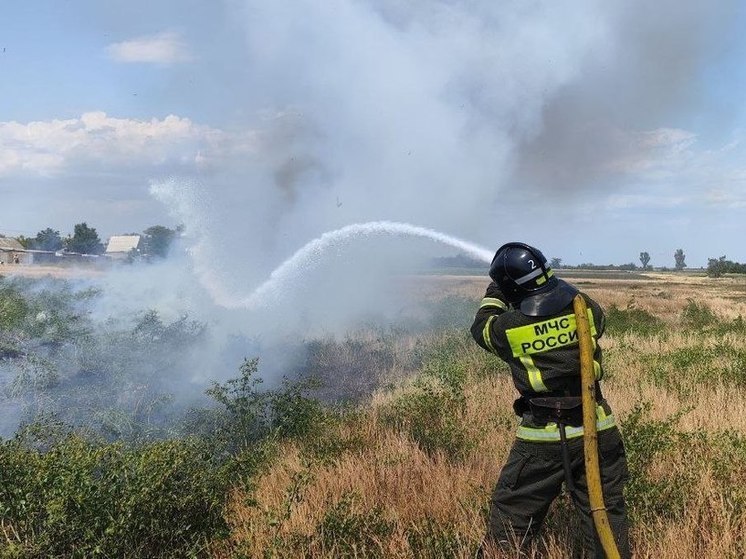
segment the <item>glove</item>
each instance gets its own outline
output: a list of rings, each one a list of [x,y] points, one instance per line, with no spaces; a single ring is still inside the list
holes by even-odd
[[[507,300],[500,289],[496,282],[492,281],[488,286],[484,297],[495,298],[499,299],[507,304]]]

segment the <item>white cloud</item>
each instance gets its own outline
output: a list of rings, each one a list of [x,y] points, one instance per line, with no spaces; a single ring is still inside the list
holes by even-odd
[[[614,194],[608,197],[606,208],[613,210],[623,210],[643,208],[644,209],[668,209],[684,205],[689,199],[685,196],[675,196],[639,194]]]
[[[721,210],[735,210],[746,207],[746,197],[744,186],[746,182],[746,170],[743,166],[743,144],[737,139],[720,146],[706,148],[698,146],[697,136],[689,131],[670,128],[662,128],[643,132],[625,133],[628,144],[627,153],[617,158],[608,170],[625,176],[626,192],[613,192],[605,198],[604,206],[611,210],[655,209],[661,210],[685,207],[692,211],[698,211],[705,207]]]
[[[126,41],[110,44],[106,49],[109,56],[117,62],[132,63],[142,63],[171,64],[190,61],[192,57],[186,44],[178,33],[170,32],[163,32],[154,35],[137,37]]]
[[[704,197],[706,202],[712,206],[734,209],[746,208],[746,197],[741,188],[729,190],[723,188],[719,188],[707,190]]]
[[[171,115],[161,119],[140,120],[113,118],[102,112],[89,112],[76,119],[40,121],[26,123],[0,122],[0,176],[54,176],[68,172],[75,173],[92,169],[153,168],[168,166],[190,169],[207,167],[239,150],[243,152],[252,149],[252,134],[231,136],[221,130],[193,123],[190,119]]]

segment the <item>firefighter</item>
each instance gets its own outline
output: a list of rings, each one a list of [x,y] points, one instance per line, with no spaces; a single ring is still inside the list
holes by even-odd
[[[585,550],[592,557],[604,558],[604,554],[593,523],[584,469],[580,363],[573,299],[579,291],[572,285],[556,277],[540,250],[525,244],[512,242],[499,247],[490,267],[491,282],[477,312],[471,331],[476,342],[484,349],[497,355],[509,365],[514,384],[520,395],[512,407],[520,420],[515,440],[491,497],[487,535],[484,546],[507,550],[532,548],[551,502],[560,494],[563,482],[580,514]],[[587,295],[582,294],[587,304],[594,350],[594,367],[596,379],[597,423],[602,486],[608,517],[621,557],[630,557],[627,522],[623,488],[628,476],[624,446],[609,406],[603,397],[599,382],[603,378],[602,351],[597,341],[604,332],[604,314],[600,306]]]

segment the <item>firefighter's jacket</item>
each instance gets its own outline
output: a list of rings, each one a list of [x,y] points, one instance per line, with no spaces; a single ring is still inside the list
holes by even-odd
[[[497,285],[493,282],[489,286],[477,312],[471,331],[475,340],[482,348],[495,354],[509,364],[514,384],[525,401],[535,397],[552,396],[581,396],[579,345],[574,312],[572,303],[555,315],[539,317],[526,316],[509,305]],[[583,294],[587,304],[594,354],[595,377],[598,382],[603,376],[602,353],[597,341],[604,332],[605,320],[601,307],[587,295]],[[604,401],[599,401],[599,429],[604,429],[614,425],[610,410]],[[519,438],[543,440],[554,440],[553,436],[522,436],[519,428]],[[522,424],[530,428],[534,427],[530,417],[524,415]],[[572,431],[573,436],[582,436],[582,428]]]

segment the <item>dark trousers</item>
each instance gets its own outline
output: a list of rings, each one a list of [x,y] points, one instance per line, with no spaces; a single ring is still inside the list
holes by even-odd
[[[516,439],[502,471],[491,499],[488,539],[500,548],[515,550],[517,546],[524,548],[530,547],[542,524],[551,503],[560,493],[565,477],[560,442],[530,442]],[[623,487],[628,477],[624,447],[618,429],[612,428],[598,433],[599,457],[604,500],[609,520],[622,559],[631,557]],[[572,499],[580,514],[586,554],[590,557],[604,559],[604,553],[596,532],[591,515],[584,463],[583,440],[581,436],[568,441],[575,490],[571,493]]]

